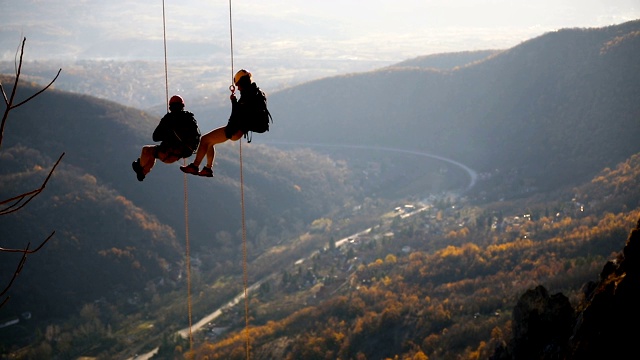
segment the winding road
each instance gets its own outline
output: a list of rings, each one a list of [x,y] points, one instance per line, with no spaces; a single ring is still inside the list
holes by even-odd
[[[456,166],[461,168],[469,175],[470,181],[467,187],[464,191],[468,191],[475,186],[478,177],[477,172],[464,164],[448,158],[420,151],[394,148],[378,146],[356,145],[327,144],[319,143],[307,143],[289,142],[267,141],[262,144],[275,146],[280,145],[294,146],[313,147],[338,148],[358,149],[371,150],[376,150],[422,156],[439,160]]]
[[[345,148],[371,150],[378,150],[390,152],[401,153],[428,157],[452,164],[461,168],[470,176],[470,182],[465,191],[469,190],[475,186],[477,179],[477,174],[474,170],[463,164],[454,160],[436,155],[418,151],[384,147],[349,145],[315,144],[306,143],[284,142],[265,142],[264,145],[284,145],[293,146],[316,147]],[[189,332],[195,332],[221,315],[225,309],[229,308],[234,306],[244,299],[245,294],[243,292],[224,305],[200,320],[189,328],[187,327],[177,332],[185,339],[189,338]],[[144,360],[148,360],[158,352],[158,347],[149,352],[129,359]],[[349,238],[368,233],[372,229],[367,229],[358,233],[342,239],[336,242],[336,246],[341,246],[348,242]],[[255,283],[247,288],[247,294],[255,290],[272,275],[270,275]],[[419,209],[407,216],[412,215],[425,209]]]

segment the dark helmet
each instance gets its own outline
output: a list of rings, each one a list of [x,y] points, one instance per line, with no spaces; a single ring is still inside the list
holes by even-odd
[[[182,97],[178,95],[175,95],[170,98],[169,103],[169,110],[174,111],[181,111],[185,106],[184,101]]]
[[[170,98],[169,103],[170,107],[173,104],[179,104],[183,106],[185,105],[184,101],[182,97],[178,95],[174,95]]]

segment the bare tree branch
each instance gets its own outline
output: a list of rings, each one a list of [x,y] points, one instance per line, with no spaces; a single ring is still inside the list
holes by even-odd
[[[26,37],[23,40],[19,50],[20,54],[16,66],[15,80],[13,86],[10,97],[6,95],[5,89],[0,82],[0,90],[5,104],[5,108],[0,125],[0,147],[1,149],[4,136],[4,130],[10,111],[28,102],[48,89],[56,80],[60,74],[62,69],[61,68],[51,82],[42,89],[17,104],[13,104],[17,90],[21,73]],[[63,152],[58,159],[39,188],[10,198],[5,200],[0,201],[0,205],[5,207],[0,210],[0,216],[9,214],[17,211],[23,208],[34,198],[42,192],[65,153]],[[0,248],[0,253],[22,253],[22,256],[9,282],[6,286],[0,293],[0,297],[4,297],[11,287],[24,266],[28,254],[34,253],[38,251],[55,235],[55,230],[34,250],[29,249],[30,241],[24,249]],[[0,308],[5,305],[11,296],[6,296],[0,303]]]
[[[0,309],[10,298],[10,296],[6,298],[1,302],[3,303],[0,303]]]
[[[34,98],[42,93],[48,89],[56,80],[63,69],[59,69],[56,75],[51,82],[42,89],[37,92],[26,99],[14,105],[13,104],[15,97],[21,72],[21,69],[23,60],[24,48],[26,40],[26,36],[22,41],[22,45],[20,51],[20,55],[15,78],[14,85],[12,89],[11,95],[8,99],[4,89],[0,82],[0,89],[2,93],[6,106],[0,126],[0,146],[2,145],[4,130],[6,122],[8,115],[11,110],[20,106]]]
[[[0,209],[0,216],[8,214],[17,211],[21,209],[29,203],[33,198],[41,193],[44,189],[46,185],[65,153],[63,152],[50,171],[48,175],[42,184],[40,188],[33,190],[11,198],[1,201],[0,200],[0,205],[4,205],[10,202],[14,203],[4,208]]]
[[[0,247],[0,252],[21,252],[27,254],[31,254],[36,252],[42,248],[53,236],[55,233],[55,231],[53,231],[36,249],[32,250],[28,250],[28,247],[24,249],[14,249],[4,248]]]
[[[31,244],[28,244],[17,266],[16,270],[15,270],[11,279],[5,288],[0,293],[0,297],[5,295],[11,287],[13,284],[15,280],[21,271],[26,261],[28,249],[30,245]],[[8,301],[10,297],[6,297],[2,302],[0,306],[1,307]]]
[[[2,121],[0,124],[0,146],[1,148],[4,134],[4,130],[8,115],[12,108],[12,103],[16,93],[20,75],[21,71],[22,61],[24,52],[24,48],[26,41],[26,36],[22,42],[20,53],[19,62],[16,72],[15,79],[10,98],[7,99],[6,93],[4,89],[0,83],[0,88],[2,91],[5,102],[6,107],[3,116]]]
[[[46,90],[53,84],[60,74],[62,70],[63,69],[59,69],[56,75],[52,81],[42,89],[25,100],[16,104],[12,106],[11,105],[11,109],[16,108],[22,105],[30,100],[34,98]]]

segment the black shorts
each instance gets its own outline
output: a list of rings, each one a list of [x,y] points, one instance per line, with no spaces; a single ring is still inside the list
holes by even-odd
[[[159,159],[159,152],[169,156],[181,158],[185,158],[192,155],[193,151],[188,148],[182,144],[178,143],[164,142],[156,146],[155,157]]]
[[[233,121],[229,121],[225,127],[224,132],[225,130],[225,135],[227,139],[231,139],[238,131],[242,130],[242,129],[237,122]]]

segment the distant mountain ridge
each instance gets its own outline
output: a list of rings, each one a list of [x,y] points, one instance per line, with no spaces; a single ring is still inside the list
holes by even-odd
[[[640,150],[638,116],[640,109],[638,98],[640,78],[637,59],[640,55],[640,20],[600,29],[568,29],[546,34],[467,66],[451,70],[390,67],[371,72],[322,79],[271,94],[269,101],[276,123],[269,138],[283,140],[294,136],[297,141],[313,141],[323,138],[326,142],[399,147],[424,151],[451,158],[482,172],[491,172],[498,168],[504,174],[515,172],[537,187],[549,189],[562,183],[587,179],[605,166],[611,166]]]
[[[403,61],[390,66],[388,68],[407,67],[416,67],[426,69],[453,70],[454,68],[468,66],[476,62],[481,61],[504,50],[482,50],[480,51],[469,51],[454,53],[437,54],[422,56],[416,58]]]

